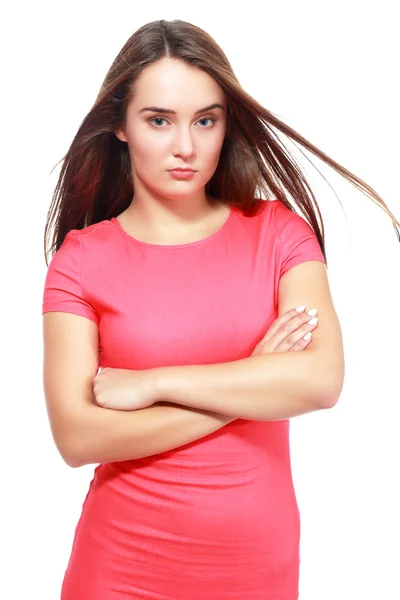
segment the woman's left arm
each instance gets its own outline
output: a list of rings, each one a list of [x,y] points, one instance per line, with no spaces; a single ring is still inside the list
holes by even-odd
[[[313,332],[313,339],[307,348],[301,351],[269,353],[221,364],[176,366],[154,369],[156,399],[216,412],[238,418],[260,420],[282,420],[335,405],[340,395],[344,381],[344,354],[341,327],[332,301],[325,264],[320,261],[306,261],[293,267],[282,276],[279,283],[278,316],[295,306],[303,304],[308,308],[318,309],[319,326]]]

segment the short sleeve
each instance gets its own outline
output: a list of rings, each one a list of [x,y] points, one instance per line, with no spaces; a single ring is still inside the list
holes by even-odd
[[[280,200],[273,200],[273,208],[272,217],[279,234],[281,245],[281,258],[280,277],[290,269],[298,264],[303,262],[317,260],[323,262],[326,266],[326,262],[316,235],[311,227],[305,219],[285,206]]]
[[[82,292],[81,279],[82,249],[79,230],[70,230],[66,236],[63,243],[57,252],[53,256],[49,264],[45,280],[42,305],[42,314],[52,311],[58,311],[71,313],[86,317],[99,324],[98,314],[95,309],[85,298]]]

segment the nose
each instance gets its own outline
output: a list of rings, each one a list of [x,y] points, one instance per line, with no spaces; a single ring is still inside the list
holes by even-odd
[[[188,158],[194,155],[195,151],[194,144],[191,134],[188,128],[183,127],[178,129],[174,139],[174,145],[173,156],[181,156],[185,158]]]

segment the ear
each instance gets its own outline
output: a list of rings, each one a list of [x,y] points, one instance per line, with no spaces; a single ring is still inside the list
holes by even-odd
[[[127,142],[126,136],[125,135],[122,129],[117,129],[119,130],[115,130],[114,132],[116,136],[120,141]]]

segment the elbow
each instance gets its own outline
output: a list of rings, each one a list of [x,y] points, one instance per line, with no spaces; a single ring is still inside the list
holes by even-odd
[[[312,367],[312,373],[318,373],[318,385],[314,387],[318,390],[316,398],[317,409],[322,409],[333,408],[337,403],[340,397],[343,388],[345,376],[345,363],[343,353],[332,358],[332,355],[325,357],[320,362],[314,360]]]
[[[70,451],[62,450],[59,447],[59,452],[62,458],[67,465],[72,468],[77,468],[83,466],[84,466],[85,463],[78,457],[76,453]]]
[[[337,403],[340,397],[343,388],[344,382],[344,373],[343,376],[338,377],[332,384],[328,385],[325,383],[323,386],[319,396],[319,400],[320,408],[324,409],[333,408]]]
[[[73,468],[77,468],[83,466],[83,463],[77,462],[73,460],[67,459],[63,457],[64,458],[64,462],[70,467]]]
[[[82,454],[78,450],[75,445],[70,440],[66,441],[65,439],[61,440],[56,440],[55,438],[55,442],[60,455],[63,460],[69,467],[73,468],[77,468],[85,465],[86,464],[84,460],[82,460]]]
[[[339,396],[331,394],[324,396],[322,402],[319,403],[319,408],[322,409],[327,409],[332,408],[336,405],[339,398]]]
[[[84,422],[81,413],[78,418],[68,419],[64,417],[63,419],[58,421],[57,424],[53,423],[52,430],[53,438],[59,453],[66,465],[72,468],[78,468],[95,461],[88,460],[89,448],[88,443],[88,436],[86,432],[82,427]]]
[[[67,449],[64,447],[63,451],[60,450],[60,453],[64,461],[69,467],[73,468],[77,468],[82,467],[86,465],[93,464],[98,464],[102,462],[102,458],[95,456],[93,452],[91,452],[88,446],[80,444],[70,444]]]
[[[95,460],[91,459],[89,456],[89,450],[85,445],[84,447],[80,442],[79,446],[76,444],[71,444],[68,449],[64,449],[62,456],[67,465],[72,468],[77,468],[82,467],[89,464],[97,464]]]
[[[78,468],[84,466],[86,463],[80,459],[77,455],[73,454],[68,454],[70,455],[63,455],[63,458],[65,462],[69,467],[74,468]]]

